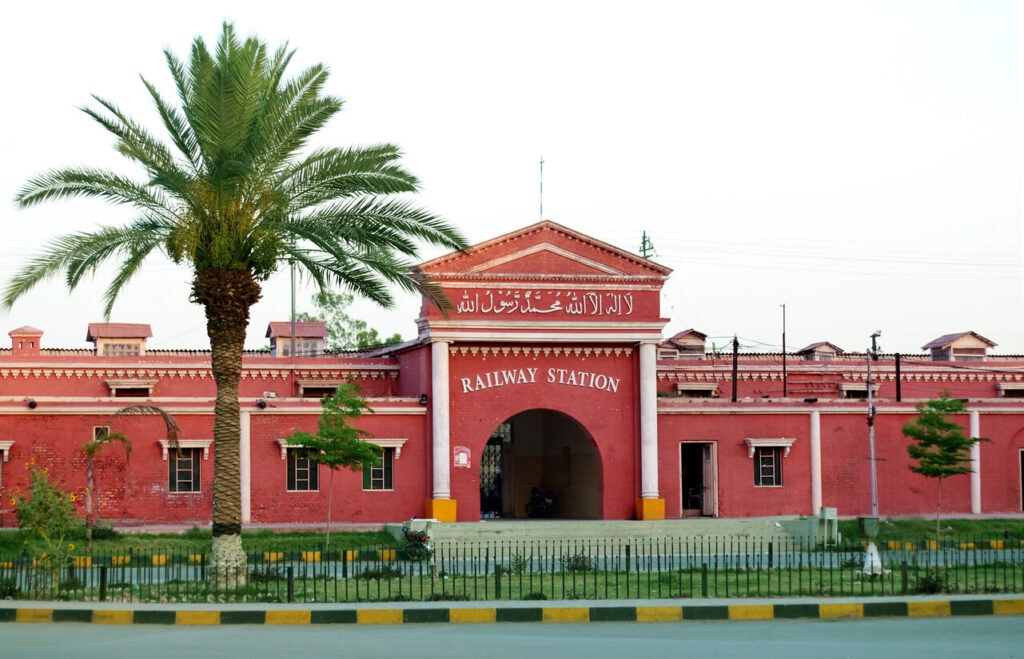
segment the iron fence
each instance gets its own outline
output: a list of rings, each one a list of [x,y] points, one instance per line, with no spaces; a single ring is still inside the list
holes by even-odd
[[[864,546],[808,549],[792,538],[767,539],[730,538],[543,541],[531,539],[438,543],[426,557],[403,548],[385,547],[335,551],[318,548],[305,551],[279,550],[270,545],[249,548],[245,583],[219,583],[211,577],[206,553],[108,552],[56,557],[0,556],[0,598],[152,602],[370,602],[398,601],[571,599],[592,600],[633,599],[874,596],[946,593],[1024,593],[1024,539],[952,539],[939,543],[927,541],[885,541],[878,546],[880,562],[867,561]]]

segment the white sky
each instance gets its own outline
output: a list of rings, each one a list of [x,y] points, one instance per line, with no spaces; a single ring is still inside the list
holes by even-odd
[[[358,2],[57,2],[4,4],[0,12],[0,55],[6,66],[5,100],[0,106],[0,197],[4,198],[0,280],[4,286],[20,264],[52,237],[122,221],[131,214],[93,201],[69,201],[18,211],[11,200],[22,182],[46,168],[82,164],[122,167],[107,133],[78,110],[94,94],[115,100],[131,116],[159,130],[139,77],[143,75],[174,97],[162,50],[185,57],[195,35],[214,43],[224,19],[276,46],[286,41],[296,50],[295,69],[320,61],[332,68],[329,92],[347,99],[345,109],[322,134],[322,144],[343,145],[391,142],[404,148],[406,166],[423,181],[419,203],[446,217],[474,244],[539,220],[539,159],[544,157],[543,216],[636,253],[646,230],[657,252],[656,261],[675,269],[662,297],[667,336],[693,326],[721,348],[737,333],[745,350],[780,350],[785,303],[787,350],[827,339],[845,350],[862,351],[876,329],[885,352],[917,353],[925,343],[945,333],[973,330],[996,342],[998,354],[1024,354],[1024,278],[1022,274],[1022,134],[1018,6],[1013,0],[829,1],[676,1]],[[153,348],[208,347],[201,307],[188,303],[189,271],[155,260],[147,274],[128,285],[111,320],[153,324]],[[102,292],[110,277],[102,275],[69,297],[61,279],[37,289],[2,319],[2,332],[29,324],[45,331],[44,347],[85,347],[87,323],[102,320]],[[253,309],[247,346],[261,347],[268,322],[289,318],[288,273],[285,269],[265,286],[264,299]],[[359,303],[353,310],[384,334],[414,335],[420,300],[405,294],[392,312]],[[299,290],[298,310],[311,310],[309,290]]]

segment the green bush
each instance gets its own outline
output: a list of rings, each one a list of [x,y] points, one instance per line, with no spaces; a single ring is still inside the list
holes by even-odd
[[[917,593],[922,594],[939,594],[953,592],[947,576],[939,569],[934,567],[928,569],[924,575],[918,578],[916,586]]]
[[[17,581],[13,578],[0,579],[0,599],[15,599],[19,597],[21,591],[17,584]]]

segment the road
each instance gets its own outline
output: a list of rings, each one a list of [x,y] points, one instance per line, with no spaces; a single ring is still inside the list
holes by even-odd
[[[489,659],[565,657],[606,658],[684,656],[715,657],[845,657],[875,659],[927,656],[931,659],[972,656],[1009,658],[1024,656],[1024,618],[1011,615],[978,617],[694,622],[654,623],[600,623],[570,624],[548,623],[357,625],[181,627],[183,626],[7,623],[0,625],[0,654],[6,659],[86,658],[135,659],[233,657],[342,656],[360,658],[456,659],[466,657]]]

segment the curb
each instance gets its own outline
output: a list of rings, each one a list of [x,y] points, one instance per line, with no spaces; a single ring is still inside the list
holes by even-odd
[[[182,625],[305,625],[328,624],[503,623],[525,622],[539,623],[723,621],[732,620],[821,619],[892,617],[946,617],[1000,615],[1024,615],[1024,599],[975,599],[901,601],[664,606],[657,605],[576,607],[572,606],[534,607],[524,606],[484,607],[260,609],[229,609],[108,608],[96,609],[84,608],[0,607],[0,623],[60,623]]]

